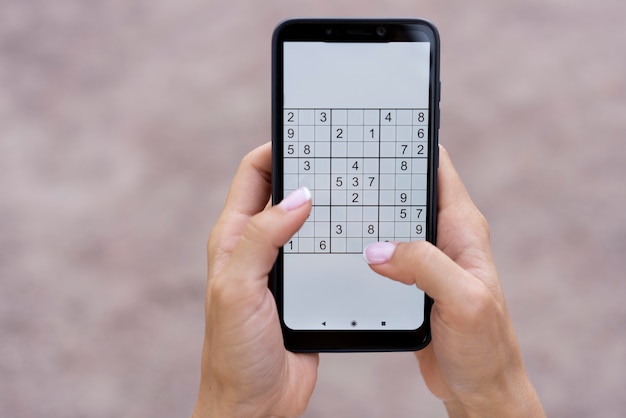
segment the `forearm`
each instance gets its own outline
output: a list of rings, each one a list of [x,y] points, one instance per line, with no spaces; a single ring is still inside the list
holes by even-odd
[[[191,418],[280,418],[279,416],[272,413],[275,405],[264,402],[256,402],[252,400],[245,401],[237,400],[221,389],[219,384],[210,385],[205,383],[201,385],[197,400],[192,413]]]
[[[222,405],[214,405],[203,408],[198,405],[197,404],[192,413],[191,418],[239,418],[237,417],[246,418],[256,417],[269,418],[281,418],[274,415],[256,415],[253,413],[243,412],[235,408],[229,408]]]
[[[475,396],[461,400],[452,400],[444,402],[449,418],[484,418],[488,417],[507,418],[546,418],[540,401],[534,388],[528,379],[524,378],[520,385],[495,391],[490,395]]]
[[[217,399],[211,401],[204,399],[206,400],[198,400],[190,418],[243,418],[260,417],[267,418],[264,415],[256,415],[254,412],[250,411],[248,406],[240,406],[230,405]]]
[[[224,389],[224,385],[211,379],[203,378],[198,395],[196,403],[191,418],[233,418],[245,416],[238,406],[236,401],[233,400]]]

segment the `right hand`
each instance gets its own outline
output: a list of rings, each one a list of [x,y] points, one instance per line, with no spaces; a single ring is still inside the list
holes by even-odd
[[[445,149],[440,148],[438,220],[437,247],[425,241],[406,243],[373,243],[364,251],[372,269],[380,274],[405,283],[416,285],[434,299],[431,317],[432,343],[423,350],[416,353],[424,380],[431,392],[444,402],[450,416],[545,417],[540,403],[525,371],[518,343],[501,288],[491,252],[489,230],[486,220],[473,203],[453,166]]]

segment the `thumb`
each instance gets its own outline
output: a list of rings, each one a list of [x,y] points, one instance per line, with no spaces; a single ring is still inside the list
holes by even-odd
[[[475,287],[477,279],[463,269],[439,249],[427,241],[415,241],[408,243],[376,242],[367,246],[364,251],[364,257],[374,271],[382,275],[407,284],[414,284],[435,300],[439,307],[443,308],[447,305],[454,307],[467,302],[468,296]]]
[[[224,275],[222,276],[228,278],[228,287],[240,291],[247,289],[255,291],[267,289],[267,276],[272,268],[277,256],[279,248],[284,245],[303,224],[311,209],[311,193],[307,188],[303,187],[292,192],[280,203],[252,217],[246,225],[237,243],[234,248]]]

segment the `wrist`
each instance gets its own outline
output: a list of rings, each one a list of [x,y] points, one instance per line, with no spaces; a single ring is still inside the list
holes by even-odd
[[[250,417],[255,415],[250,415],[243,412],[241,408],[218,399],[212,399],[206,398],[202,400],[198,400],[193,410],[191,418],[229,418]]]
[[[274,418],[274,415],[266,412],[266,406],[261,404],[256,404],[253,402],[240,402],[223,391],[215,390],[220,385],[204,388],[202,386],[192,413],[191,418]]]
[[[210,405],[206,408],[196,404],[192,413],[191,418],[237,418],[241,417],[244,418],[257,417],[257,415],[252,415],[245,412],[238,408],[232,408],[225,405],[221,405],[218,403]],[[263,415],[259,418],[277,418],[273,415]]]
[[[517,379],[515,383],[497,385],[492,390],[480,392],[465,396],[460,396],[454,399],[443,402],[450,418],[496,417],[501,418],[545,418],[545,414],[535,390],[528,379],[524,374],[523,378]]]
[[[192,414],[192,418],[211,418],[224,417],[233,418],[242,416],[236,403],[229,396],[223,385],[212,379],[210,383],[208,379],[201,382],[197,400]]]

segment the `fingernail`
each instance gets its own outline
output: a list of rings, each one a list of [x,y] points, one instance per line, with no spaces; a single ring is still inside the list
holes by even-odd
[[[278,205],[280,207],[285,210],[290,211],[295,209],[301,206],[310,200],[312,196],[310,191],[307,187],[302,187],[292,192],[283,199]]]
[[[391,242],[377,242],[369,244],[365,247],[363,252],[363,256],[365,260],[368,264],[382,264],[388,262],[391,258],[396,248],[396,244]]]

